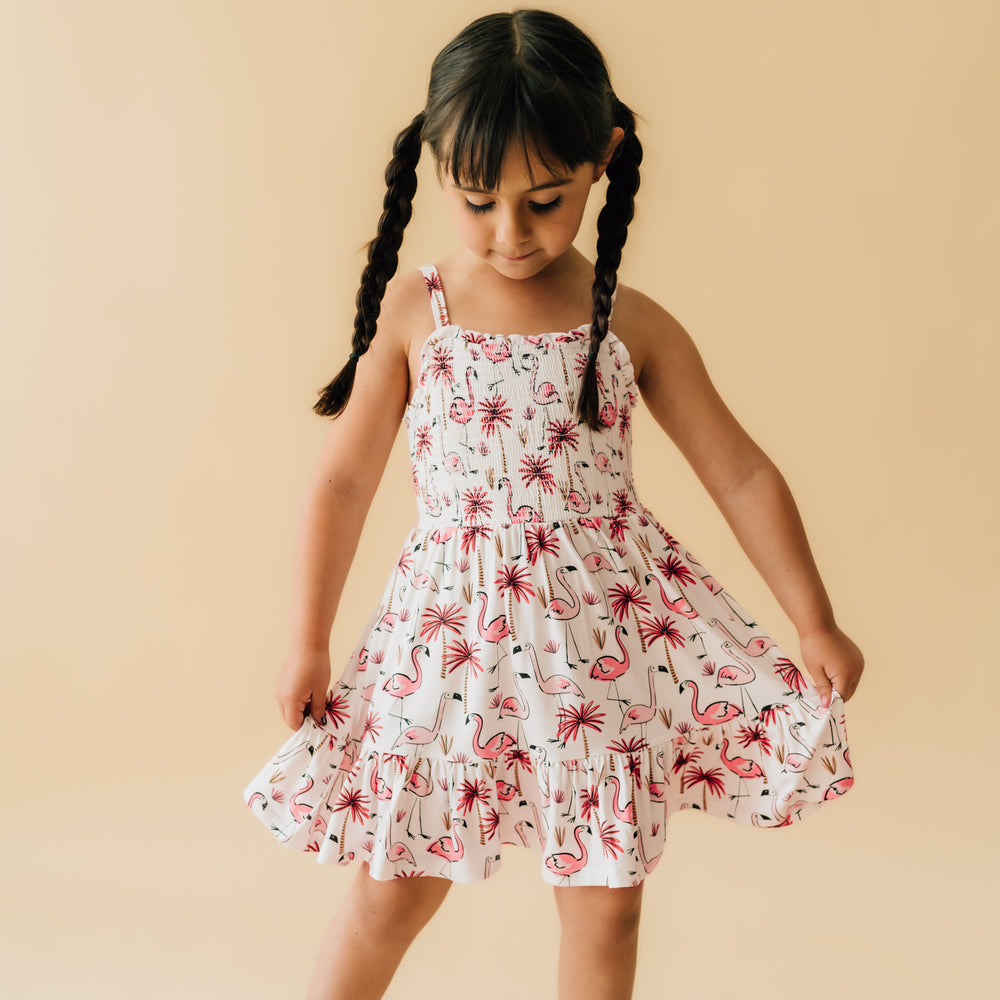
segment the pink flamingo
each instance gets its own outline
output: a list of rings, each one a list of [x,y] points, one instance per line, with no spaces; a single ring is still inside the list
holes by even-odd
[[[674,601],[669,599],[663,587],[662,582],[659,578],[652,574],[646,574],[645,581],[647,585],[652,581],[655,581],[660,591],[661,600],[666,609],[687,618],[692,619],[697,617],[698,613],[687,600],[682,597]]]
[[[506,337],[499,336],[500,345],[490,344],[483,344],[482,347],[483,354],[492,362],[496,364],[508,360],[512,357],[512,350],[509,342]]]
[[[254,792],[249,798],[246,803],[248,807],[252,809],[255,804],[259,802],[262,810],[266,809],[267,803],[266,797],[260,792]]]
[[[472,388],[470,374],[476,374],[472,365],[466,367],[466,381],[469,397],[468,401],[460,397],[455,397],[451,403],[449,410],[449,418],[460,424],[465,424],[472,420],[475,414],[475,396]]]
[[[422,649],[425,653],[430,654],[429,646],[423,644],[417,644],[411,651],[411,661],[416,675],[412,679],[402,672],[393,674],[383,683],[383,689],[394,698],[403,698],[415,692],[420,688],[422,681],[422,675],[421,668],[417,660],[417,655]]]
[[[615,792],[612,800],[613,810],[617,818],[622,821],[631,824],[635,824],[635,812],[634,805],[630,799],[624,807],[620,807],[618,803],[618,798],[621,793],[621,784],[619,778],[615,775],[610,775],[606,780],[615,786]]]
[[[590,827],[582,823],[574,828],[574,837],[581,852],[579,856],[566,852],[551,854],[545,857],[545,865],[549,871],[556,875],[567,877],[581,870],[587,864],[587,850],[580,837],[580,831],[585,830],[590,834]]]
[[[304,785],[293,793],[289,800],[289,810],[296,824],[300,823],[311,816],[311,806],[297,801],[298,797],[305,794],[312,788],[314,783],[312,778],[307,775]]]
[[[742,779],[747,778],[764,778],[764,772],[758,763],[747,758],[737,756],[731,757],[727,756],[728,746],[728,738],[723,738],[721,748],[721,760],[728,769]]]
[[[598,452],[595,447],[594,440],[594,435],[589,435],[590,448],[594,459],[594,463],[600,471],[605,472],[610,469],[610,461],[608,455],[603,452]]]
[[[411,852],[405,843],[401,842],[391,843],[387,851],[387,857],[390,862],[396,863],[400,861],[405,861],[411,864],[415,864],[415,860]]]
[[[481,759],[494,760],[513,746],[517,742],[510,734],[501,732],[490,737],[485,744],[480,743],[480,738],[482,731],[483,721],[482,716],[476,713],[470,713],[466,721],[471,718],[476,719],[476,727],[473,737],[472,743],[474,751]]]
[[[539,366],[539,357],[537,353],[532,356],[532,396],[535,402],[540,405],[545,405],[556,402],[560,399],[559,395],[553,383],[549,382],[544,382],[540,385],[536,385]]]
[[[509,629],[505,615],[500,615],[493,619],[489,624],[485,624],[485,617],[488,599],[486,592],[482,591],[475,595],[483,601],[477,624],[479,633],[484,640],[495,644],[509,635]]]
[[[805,754],[792,753],[785,758],[786,769],[790,769],[798,773],[805,771],[815,752],[813,747],[799,736],[796,730],[805,728],[808,723],[801,721],[789,726],[788,730],[789,736],[797,742],[806,752]],[[819,787],[804,779],[807,785],[812,788]]]
[[[434,841],[427,847],[427,851],[440,857],[450,863],[460,860],[464,855],[464,846],[458,835],[458,831],[454,824],[466,825],[464,820],[452,817],[452,833],[441,837]]]
[[[522,846],[526,847],[530,846],[525,832],[525,828],[535,829],[534,828],[533,824],[526,820],[520,820],[515,825],[515,831],[520,839]]]
[[[758,636],[750,638],[746,644],[739,642],[730,630],[717,619],[712,619],[707,623],[711,626],[716,626],[726,633],[734,644],[740,647],[745,654],[752,657],[757,657],[762,655],[772,648],[775,644],[773,640],[766,636]]]
[[[388,784],[373,770],[370,781],[370,788],[378,800],[387,801],[393,798],[392,791]]]
[[[503,477],[496,482],[498,489],[506,485],[508,490],[507,503],[508,516],[511,523],[533,523],[541,521],[541,513],[530,505],[521,505],[515,513],[512,504],[513,487],[509,477]]]
[[[429,795],[435,786],[428,779],[423,777],[418,771],[414,770],[406,784],[407,789],[421,800],[417,803],[418,821],[421,836],[426,837],[422,828],[422,800]],[[406,831],[411,838],[415,838],[410,829],[413,816],[412,810],[407,823]]]
[[[448,452],[444,458],[444,463],[446,470],[450,473],[464,475],[466,471],[464,463],[457,452]]]
[[[414,589],[426,589],[436,593],[440,592],[439,586],[430,573],[426,571],[413,575],[411,583]]]
[[[577,616],[581,607],[578,597],[571,587],[565,582],[565,576],[568,572],[577,570],[575,566],[566,566],[556,568],[556,576],[563,588],[571,598],[569,602],[559,598],[551,599],[546,610],[546,616],[558,620],[567,621]]]
[[[656,711],[656,695],[653,680],[654,671],[667,672],[667,668],[663,666],[650,665],[648,669],[649,691],[651,700],[650,704],[638,704],[631,707],[625,714],[622,720],[620,730],[622,734],[628,726],[641,725],[649,722],[654,718]]]
[[[703,712],[699,712],[697,704],[698,689],[695,681],[688,679],[681,683],[679,690],[683,691],[686,686],[690,685],[693,689],[692,702],[692,713],[696,720],[704,724],[723,724],[742,714],[742,710],[738,706],[724,701],[720,701],[709,704]]]
[[[590,509],[592,502],[589,492],[582,481],[583,477],[580,471],[580,467],[587,468],[589,467],[587,463],[582,461],[577,461],[573,466],[581,480],[582,493],[576,490],[570,491],[566,497],[566,508],[580,514],[586,514]]]
[[[628,670],[630,661],[628,649],[621,643],[620,634],[628,634],[624,626],[620,624],[615,626],[615,640],[622,654],[622,659],[616,658],[609,654],[599,657],[593,664],[590,671],[590,677],[595,680],[612,681],[623,675]]]
[[[662,856],[662,852],[649,861],[645,855],[641,830],[636,829],[637,853],[646,874],[649,874],[659,861]]]
[[[532,663],[535,677],[539,690],[548,695],[559,696],[570,694],[583,698],[583,693],[579,686],[571,679],[562,675],[554,674],[546,678],[542,676],[533,644],[525,641],[523,645],[527,650]],[[513,648],[513,653],[521,652],[521,646]]]
[[[522,676],[527,677],[527,675],[519,675],[515,673],[513,679],[514,686],[517,692],[517,696],[509,696],[502,701],[499,710],[499,717],[503,718],[508,716],[512,716],[519,719],[527,719],[530,713],[530,708],[517,681],[517,676]]]
[[[596,572],[604,570],[615,572],[615,568],[603,555],[595,551],[585,556],[583,560],[583,568],[589,572]]]
[[[722,643],[722,647],[728,651],[730,656],[738,662],[722,666],[716,673],[717,686],[728,685],[741,685],[749,683],[755,679],[756,674],[752,667],[733,653],[733,644],[728,640]]]
[[[511,801],[517,796],[518,792],[517,786],[508,782],[498,779],[496,782],[498,800],[507,802]]]
[[[555,572],[559,583],[570,598],[569,602],[560,598],[552,598],[549,602],[546,612],[546,617],[564,622],[566,626],[566,634],[567,652],[569,647],[569,641],[572,639],[578,660],[582,658],[579,648],[570,628],[569,622],[580,614],[581,606],[578,596],[566,581],[565,577],[568,572],[577,571],[575,566],[557,567]]]
[[[433,728],[429,729],[424,727],[414,726],[405,729],[397,738],[393,744],[393,748],[404,742],[422,745],[433,742],[437,737],[444,713],[445,703],[449,698],[461,701],[461,694],[445,692],[441,695],[439,706]]]
[[[839,797],[845,794],[854,784],[854,777],[846,777],[830,784],[823,795],[823,800],[831,800]]]

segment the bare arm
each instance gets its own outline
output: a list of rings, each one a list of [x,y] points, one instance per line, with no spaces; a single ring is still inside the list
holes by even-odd
[[[863,657],[853,642],[838,628],[830,601],[814,560],[796,504],[781,473],[737,421],[716,392],[692,339],[673,317],[648,300],[643,308],[645,322],[639,345],[642,362],[637,379],[641,393],[655,419],[678,446],[728,522],[740,544],[798,630],[803,662],[826,701],[831,686],[847,699],[854,693],[863,668]]]
[[[378,332],[368,351],[359,359],[353,391],[345,411],[332,421],[305,499],[296,550],[289,654],[278,679],[276,694],[285,723],[297,730],[307,710],[317,722],[323,715],[330,677],[329,642],[330,632],[367,513],[385,467],[404,412],[410,388],[404,332],[395,325],[392,298],[388,293]]]

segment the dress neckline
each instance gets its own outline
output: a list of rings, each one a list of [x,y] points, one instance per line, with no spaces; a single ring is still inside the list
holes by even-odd
[[[494,339],[517,340],[541,340],[560,337],[577,339],[588,332],[592,323],[587,322],[565,331],[550,331],[541,333],[519,334],[498,334],[461,326],[452,322],[448,312],[441,276],[435,264],[431,263],[420,268],[434,307],[436,329],[453,327],[461,332],[474,334]],[[612,297],[612,313],[617,293],[617,287]],[[609,314],[609,326],[608,335],[611,335],[610,324],[611,314]]]

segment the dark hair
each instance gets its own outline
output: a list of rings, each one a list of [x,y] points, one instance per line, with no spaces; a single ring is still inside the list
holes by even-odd
[[[404,229],[411,216],[421,144],[427,141],[440,171],[447,170],[455,180],[491,189],[497,186],[507,150],[516,143],[550,167],[554,162],[571,170],[602,159],[616,125],[626,134],[608,165],[606,203],[599,215],[589,359],[583,374],[577,413],[591,428],[600,429],[595,353],[606,335],[621,254],[633,215],[642,153],[632,112],[614,94],[602,54],[584,32],[561,16],[541,10],[520,10],[483,16],[466,27],[437,56],[432,66],[426,106],[397,137],[385,176],[387,188],[376,236],[368,245],[368,261],[360,279],[351,355],[346,365],[322,391],[313,411],[335,417],[348,404],[358,357],[367,351],[375,332],[386,284],[396,271]]]

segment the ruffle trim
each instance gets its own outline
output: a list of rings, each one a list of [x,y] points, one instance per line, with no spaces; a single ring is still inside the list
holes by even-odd
[[[667,819],[680,809],[697,809],[761,828],[781,828],[801,820],[822,803],[843,796],[854,783],[846,750],[842,701],[836,696],[828,711],[805,705],[801,719],[778,719],[768,728],[766,744],[757,743],[754,759],[740,758],[747,735],[732,723],[694,728],[652,747],[636,740],[634,752],[600,752],[573,759],[547,760],[544,751],[473,761],[411,753],[356,751],[354,741],[340,741],[309,718],[243,792],[247,805],[285,846],[316,853],[320,862],[344,864],[364,859],[373,878],[440,876],[458,882],[480,882],[499,870],[503,844],[518,844],[540,852],[542,879],[554,885],[636,886],[655,868],[663,852]]]

